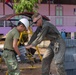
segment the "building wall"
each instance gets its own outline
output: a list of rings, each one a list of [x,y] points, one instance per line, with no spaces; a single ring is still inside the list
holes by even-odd
[[[0,27],[0,34],[7,35],[5,34],[9,32],[10,29],[11,31],[11,27]]]
[[[63,8],[63,15],[62,16],[58,16],[54,15],[57,13],[55,13],[56,7],[58,5],[54,4],[49,4],[51,5],[47,4],[39,4],[39,7],[38,12],[43,15],[47,15],[45,16],[49,17],[51,23],[55,25],[56,25],[59,30],[61,31],[63,29],[67,31],[69,29],[67,29],[69,25],[71,27],[69,28],[73,28],[69,30],[71,31],[74,27],[74,31],[71,32],[76,32],[75,27],[76,29],[76,16],[74,14],[74,7],[76,10],[76,5],[61,5]],[[14,13],[14,12],[11,8],[6,5],[5,6],[5,15]],[[58,18],[62,18],[62,22],[63,20],[62,25],[58,25],[58,27],[56,24],[56,19]],[[0,15],[3,15],[3,5],[4,4],[0,3]],[[49,8],[50,6],[50,10]]]
[[[76,5],[61,5],[63,8],[63,16],[74,16],[74,8],[76,8]],[[49,16],[49,4],[39,4],[39,7],[38,12],[44,15]],[[54,4],[50,4],[50,14],[51,16],[55,16],[55,7],[58,5]],[[14,12],[10,7],[5,4],[5,15],[14,13]],[[0,13],[2,16],[3,12],[3,3],[0,3]]]
[[[43,15],[49,16],[47,15],[49,15],[49,11],[48,4],[39,4],[39,7],[38,12],[42,14]]]
[[[0,15],[3,15],[3,5],[4,4],[0,3]]]
[[[10,7],[5,4],[5,15],[11,14],[15,12],[10,8]],[[3,15],[3,11],[4,13],[3,8],[3,3],[0,3],[0,15]]]
[[[11,8],[6,5],[5,6],[5,15],[9,14],[13,14],[14,12]]]
[[[74,8],[76,8],[76,5],[63,5],[64,9],[63,7],[63,15],[66,16],[74,16]]]
[[[58,5],[50,4],[50,16],[49,13],[49,7],[48,9],[49,5],[47,4],[40,4],[39,7],[39,11],[38,9],[39,13],[42,13],[40,14],[44,15],[48,16],[53,24],[55,25],[55,19],[60,17],[63,18],[63,26],[75,26],[76,22],[76,16],[74,14],[74,8],[76,8],[76,5],[61,5],[63,8],[63,16],[55,16],[55,7]]]
[[[42,14],[43,15],[50,16],[56,16],[55,15],[55,7],[58,5],[54,4],[50,4],[50,10],[49,9],[49,4],[39,4],[39,7],[38,12]],[[74,16],[74,8],[76,8],[76,5],[61,5],[63,8],[63,16]],[[10,7],[5,4],[5,15],[14,13],[14,12]],[[3,15],[3,3],[0,3],[0,15]],[[50,15],[49,15],[49,11],[50,13]]]
[[[61,5],[63,8],[63,16],[74,16],[74,8],[76,8],[76,5]],[[39,10],[38,10],[41,14],[46,15],[48,16],[49,14],[49,7],[48,9],[49,5],[49,4],[39,4]],[[54,4],[50,4],[50,13],[51,16],[55,16],[55,7],[58,5]]]

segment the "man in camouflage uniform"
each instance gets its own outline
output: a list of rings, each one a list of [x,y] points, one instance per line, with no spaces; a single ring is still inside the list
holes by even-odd
[[[48,40],[52,41],[51,42],[48,47],[44,54],[42,62],[42,75],[49,75],[50,69],[50,65],[52,61],[52,60],[54,56],[55,62],[57,73],[57,75],[66,75],[66,73],[64,69],[63,63],[65,50],[65,43],[60,34],[56,27],[50,23],[46,21],[42,20],[42,16],[38,13],[34,14],[32,17],[34,25],[35,23],[37,27],[37,28],[33,35],[32,36],[29,42],[28,41],[28,46],[25,47],[28,49],[39,44],[40,42],[41,44],[41,41],[45,38]]]
[[[28,29],[29,25],[29,21],[27,19],[23,18],[19,20],[17,27],[15,27],[7,33],[4,45],[3,56],[2,54],[3,58],[4,59],[8,69],[8,75],[20,75],[20,71],[18,67],[18,64],[16,59],[16,55],[14,54],[16,54],[21,58],[19,59],[23,62],[25,62],[25,58],[20,52],[18,48],[18,45],[17,45],[19,38],[20,32],[24,32],[23,31]]]

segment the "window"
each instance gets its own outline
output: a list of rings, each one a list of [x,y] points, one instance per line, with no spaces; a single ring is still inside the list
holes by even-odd
[[[10,21],[0,21],[0,27],[11,27],[12,26],[12,22]]]
[[[56,18],[56,25],[62,25],[63,24],[62,19],[63,18]]]
[[[0,21],[0,27],[4,27],[4,21]]]
[[[56,6],[56,16],[62,16],[63,14],[62,10],[62,6]]]
[[[63,9],[61,5],[57,5],[56,8],[56,16],[59,16],[57,17],[56,18],[56,25],[63,25],[63,19],[62,17],[63,13],[62,9],[63,11]]]
[[[75,40],[76,38],[76,32],[74,34],[75,36]]]
[[[69,39],[71,39],[71,32],[67,32],[66,34],[66,38]]]

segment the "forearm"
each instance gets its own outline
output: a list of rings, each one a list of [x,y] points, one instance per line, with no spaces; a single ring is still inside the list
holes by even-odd
[[[17,46],[15,46],[14,49],[18,56],[19,55],[20,57],[21,54]]]
[[[38,32],[39,34],[40,29],[41,28],[37,28],[37,29],[33,34],[29,42],[28,41],[29,46],[37,37]]]
[[[48,27],[44,27],[41,32],[37,35],[37,37],[32,43],[33,46],[35,46],[40,43],[41,43],[41,42],[44,38],[47,33],[48,29]]]

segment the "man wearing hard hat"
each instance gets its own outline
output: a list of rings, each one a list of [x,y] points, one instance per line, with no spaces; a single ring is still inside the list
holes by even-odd
[[[19,20],[17,27],[15,27],[7,33],[4,45],[4,48],[3,55],[2,55],[4,59],[8,69],[8,75],[20,75],[20,70],[18,69],[18,65],[15,55],[15,53],[19,56],[21,61],[24,62],[26,61],[25,58],[20,52],[18,48],[17,42],[18,42],[20,34],[20,32],[23,32],[24,30],[28,30],[29,25],[29,21],[25,18],[23,18]]]

